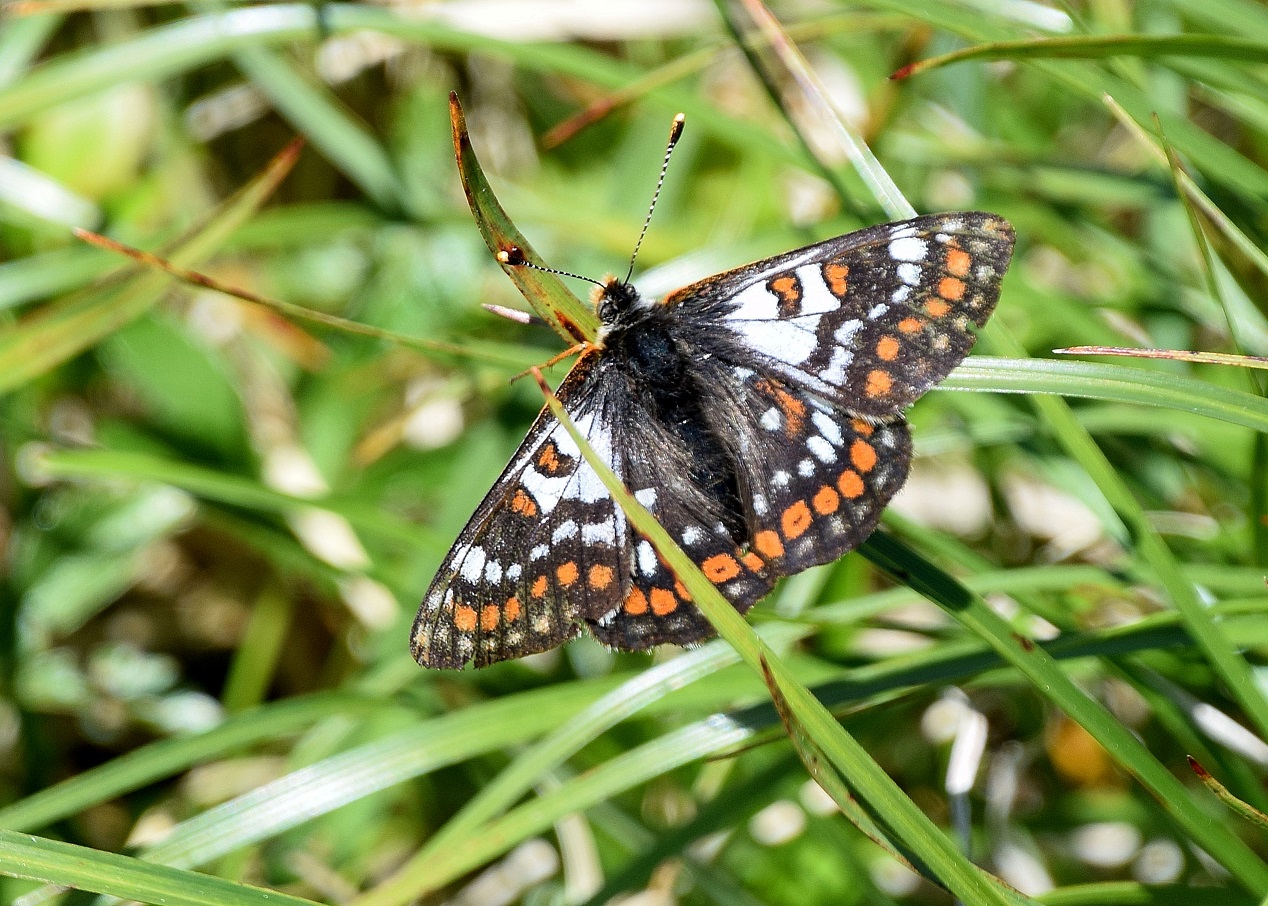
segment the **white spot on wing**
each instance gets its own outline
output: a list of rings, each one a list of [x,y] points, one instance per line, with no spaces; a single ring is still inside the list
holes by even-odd
[[[790,480],[790,476],[788,472],[782,470],[778,470],[771,475],[771,483],[777,487],[787,487]]]
[[[844,385],[846,380],[846,373],[853,359],[853,352],[845,349],[840,346],[834,346],[828,365],[820,373],[820,378],[827,383],[838,386]]]
[[[835,331],[834,336],[837,342],[845,346],[849,346],[852,342],[855,335],[862,326],[861,320],[857,319],[851,319],[842,323]]]
[[[919,266],[913,263],[905,262],[896,267],[897,275],[901,281],[909,285],[914,286],[918,285],[920,280],[921,270]]]
[[[752,507],[755,514],[759,516],[765,516],[769,511],[769,505],[765,496],[759,493],[752,494]]]
[[[639,568],[643,575],[649,577],[656,574],[658,566],[658,562],[654,548],[647,540],[643,540],[638,544],[637,551],[637,555]]]
[[[771,407],[764,412],[760,419],[759,423],[761,427],[768,431],[775,431],[780,428],[782,421],[781,415],[776,407]]]
[[[657,498],[657,493],[655,488],[645,488],[634,492],[635,499],[645,507],[650,508],[655,505]]]
[[[616,538],[616,529],[614,520],[601,523],[584,525],[581,530],[581,536],[583,543],[590,544],[599,542],[614,543]]]
[[[534,547],[530,552],[530,560],[537,560],[543,558],[548,554],[550,549],[548,545],[541,544]]]
[[[871,320],[875,320],[879,318],[888,311],[888,305],[884,303],[879,303],[869,310],[868,317]]]
[[[461,569],[462,578],[468,582],[475,583],[479,581],[486,561],[486,555],[482,547],[471,547],[469,552],[463,559]]]
[[[522,573],[522,567],[519,563],[515,563],[507,567],[505,571],[506,578],[512,581],[515,581],[519,579]]]
[[[900,304],[906,301],[910,295],[912,287],[907,285],[903,285],[895,289],[891,296],[891,301],[896,304]]]
[[[487,582],[496,584],[502,580],[503,571],[501,564],[495,560],[490,560],[485,566],[484,575]]]
[[[926,242],[913,236],[905,236],[892,240],[889,246],[889,253],[892,259],[899,261],[914,262],[922,261],[926,258],[928,249]]]
[[[812,477],[816,471],[814,461],[808,458],[800,461],[797,468],[798,474],[807,478]]]
[[[811,420],[825,438],[835,446],[841,446],[843,442],[843,436],[839,426],[833,418],[823,411],[817,411],[811,414]]]
[[[571,520],[566,520],[557,527],[552,536],[552,542],[557,543],[575,537],[578,533],[578,528],[577,523]]]
[[[836,460],[836,453],[831,444],[822,437],[816,435],[807,440],[806,445],[812,454],[823,463],[830,463]]]
[[[699,543],[704,538],[703,533],[699,527],[695,526],[689,526],[682,532],[682,543],[688,546],[693,546]]]

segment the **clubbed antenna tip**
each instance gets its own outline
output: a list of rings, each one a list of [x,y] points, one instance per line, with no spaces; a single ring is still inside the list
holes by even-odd
[[[685,124],[685,114],[679,112],[672,122],[668,141],[656,187],[641,231],[633,252],[626,278],[623,282],[628,283],[632,275],[636,258],[647,231],[664,182],[671,154],[682,134]]]

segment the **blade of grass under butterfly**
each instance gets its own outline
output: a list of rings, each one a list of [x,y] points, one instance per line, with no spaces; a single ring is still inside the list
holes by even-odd
[[[0,330],[0,394],[9,391],[46,372],[93,345],[142,314],[158,301],[172,278],[159,272],[141,272],[117,285],[99,289],[91,288],[43,307],[21,321]],[[290,171],[303,145],[296,140],[279,153],[256,178],[219,207],[198,230],[178,244],[168,257],[179,266],[186,266],[209,254],[262,205]]]
[[[450,94],[450,109],[455,153],[464,191],[482,236],[502,268],[536,312],[569,344],[593,341],[599,326],[596,312],[572,294],[555,274],[511,263],[498,256],[517,250],[523,260],[540,267],[545,267],[527,241],[510,220],[494,194],[480,166],[470,140],[461,106],[455,93]]]
[[[481,826],[517,802],[540,777],[551,771],[604,732],[668,694],[737,661],[733,649],[711,644],[649,669],[609,693],[517,757],[427,841],[425,845],[397,872],[357,901],[358,906],[394,906],[433,891],[440,885],[440,869],[452,849],[466,847],[474,836],[482,836]],[[768,635],[775,644],[786,643],[806,630],[790,626],[772,626]]]
[[[893,536],[880,530],[860,546],[859,551],[883,571],[928,598],[985,642],[1032,683],[1034,687],[1073,720],[1084,728],[1119,766],[1137,779],[1181,829],[1250,891],[1268,889],[1268,866],[1223,823],[1193,807],[1188,790],[1167,770],[1136,736],[1103,706],[1076,685],[1041,646],[1019,639],[1012,627],[980,597]]]
[[[898,80],[960,62],[974,60],[1064,59],[1096,59],[1115,56],[1136,56],[1148,59],[1176,56],[1191,56],[1262,63],[1268,61],[1268,44],[1260,41],[1211,35],[1086,35],[1015,41],[998,41],[965,48],[909,64],[891,75],[891,79]]]
[[[271,890],[257,888],[211,876],[155,864],[126,856],[7,830],[0,830],[0,873],[161,906],[316,906],[313,901]]]
[[[967,904],[1007,903],[1011,900],[993,880],[965,859],[948,839],[832,716],[825,707],[799,682],[665,531],[590,447],[544,382],[542,387],[548,407],[568,433],[634,527],[647,538],[689,592],[693,602],[753,671],[763,676],[762,657],[782,689],[790,707],[817,745],[824,751],[870,811],[940,883]]]

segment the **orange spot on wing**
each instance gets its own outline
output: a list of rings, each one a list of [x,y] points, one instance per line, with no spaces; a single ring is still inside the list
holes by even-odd
[[[521,604],[517,597],[513,596],[508,598],[503,607],[503,611],[504,619],[508,622],[513,622],[518,619],[522,611]]]
[[[873,425],[866,421],[861,419],[853,419],[851,422],[851,428],[857,434],[863,437],[869,437],[874,433],[874,429]]]
[[[877,369],[869,372],[866,383],[865,390],[866,395],[870,397],[877,397],[886,395],[890,390],[892,386],[892,379],[887,371]]]
[[[636,588],[632,588],[626,597],[622,605],[623,609],[627,614],[637,616],[646,613],[648,609],[648,602],[646,597],[640,589]]]
[[[653,588],[650,593],[650,603],[653,613],[659,617],[673,612],[678,607],[678,600],[673,591],[662,588]]]
[[[611,567],[600,564],[596,564],[591,567],[588,574],[588,583],[591,588],[598,590],[606,589],[612,582],[614,577],[614,573]]]
[[[531,588],[530,592],[532,597],[540,599],[545,596],[548,586],[548,582],[547,577],[543,575],[538,577]]]
[[[480,620],[480,628],[487,632],[496,629],[501,620],[501,613],[497,605],[486,605],[481,609]]]
[[[967,275],[971,266],[971,256],[966,252],[961,249],[953,248],[948,251],[946,261],[946,268],[949,273],[957,277],[963,277]]]
[[[821,515],[829,515],[833,513],[838,509],[840,502],[839,496],[833,488],[825,485],[816,493],[812,501],[815,511]]]
[[[876,346],[876,351],[877,355],[881,360],[888,361],[892,361],[897,358],[900,347],[900,343],[896,338],[887,335],[882,337],[878,342]]]
[[[847,470],[842,473],[837,482],[837,486],[841,493],[844,497],[851,500],[856,499],[864,493],[865,487],[864,483],[859,474],[851,470]]]
[[[764,567],[765,563],[761,557],[754,551],[750,551],[741,557],[744,566],[753,572],[760,572]]]
[[[791,297],[795,299],[800,296],[798,279],[790,274],[784,274],[776,277],[770,281],[770,287],[775,293],[784,298]]]
[[[923,323],[920,319],[912,317],[902,319],[897,326],[900,332],[907,334],[913,334],[919,332],[923,327]]]
[[[477,622],[477,614],[474,608],[464,604],[460,604],[456,606],[454,613],[454,623],[457,629],[462,632],[471,632],[476,628]]]
[[[839,262],[834,261],[823,265],[823,275],[831,292],[839,299],[844,299],[848,292],[848,279],[849,267]]]
[[[809,507],[804,501],[799,500],[785,509],[781,517],[781,527],[784,536],[790,540],[800,537],[810,526],[813,520]]]
[[[862,439],[856,439],[850,449],[850,458],[858,472],[867,473],[874,467],[877,461],[877,455],[874,447]]]
[[[769,379],[762,379],[755,383],[755,388],[760,392],[771,396],[784,416],[786,433],[791,437],[798,436],[803,428],[806,411],[805,405],[781,386]]]
[[[942,317],[950,310],[950,306],[947,302],[937,298],[933,298],[928,301],[925,306],[925,310],[931,317],[938,318]]]
[[[557,450],[554,443],[548,443],[543,448],[537,460],[537,464],[552,474],[557,471],[561,464],[559,459]]]
[[[944,277],[940,282],[938,288],[938,294],[949,301],[958,301],[963,298],[966,287],[963,281],[955,277]]]
[[[757,533],[754,539],[754,547],[761,555],[768,559],[774,559],[784,555],[784,547],[778,534],[772,530],[764,530]]]
[[[557,568],[556,573],[559,582],[562,586],[567,587],[573,584],[578,577],[579,573],[576,563],[572,561],[568,561]]]
[[[690,602],[692,598],[690,594],[683,585],[681,581],[675,580],[674,591],[681,600]]]
[[[707,578],[715,584],[722,584],[740,574],[740,566],[736,559],[729,554],[719,553],[705,560],[701,565],[702,570]]]
[[[511,502],[511,506],[514,511],[526,517],[531,517],[536,515],[538,510],[536,503],[523,489],[517,489],[514,494]]]

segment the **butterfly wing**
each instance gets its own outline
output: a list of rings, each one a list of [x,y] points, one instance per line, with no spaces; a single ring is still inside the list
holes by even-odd
[[[983,325],[995,307],[1015,241],[1011,225],[994,214],[958,211],[876,226],[730,271],[678,290],[663,301],[681,314],[686,338],[708,326],[714,347],[731,347],[726,358],[794,383],[845,411],[872,418],[893,416],[945,377],[966,356],[975,339],[971,327]]]
[[[739,365],[716,362],[709,380],[717,403],[704,413],[712,431],[726,440],[739,478],[739,495],[744,504],[749,544],[746,556],[760,558],[769,576],[791,575],[818,564],[830,562],[856,547],[873,532],[884,508],[906,479],[912,454],[908,426],[900,414],[885,422],[870,421],[846,412],[792,382]]]
[[[424,667],[457,669],[473,661],[479,666],[552,648],[577,634],[592,597],[608,596],[601,580],[624,571],[614,532],[609,543],[583,534],[583,526],[612,524],[612,502],[564,428],[544,409],[503,473],[490,490],[444,560],[420,606],[411,634],[411,651]],[[583,356],[561,384],[556,394],[590,443],[600,450],[611,450],[611,433],[597,406],[600,386],[593,369],[594,356]]]

